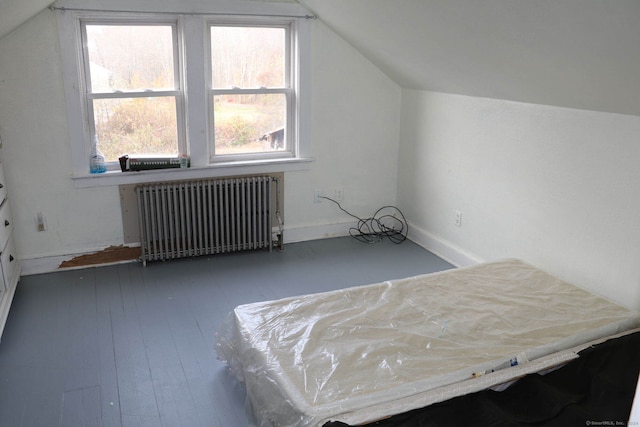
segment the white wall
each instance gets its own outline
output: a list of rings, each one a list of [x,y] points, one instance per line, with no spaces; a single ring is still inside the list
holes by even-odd
[[[0,134],[4,143],[3,156],[14,217],[18,253],[27,268],[30,261],[70,254],[85,253],[124,243],[118,187],[77,189],[70,178],[71,166],[55,12],[45,10],[0,41]],[[324,190],[330,195],[336,186],[344,187],[346,197],[343,205],[361,215],[371,214],[383,204],[395,203],[400,101],[400,88],[319,21],[313,21],[313,40],[312,149],[315,160],[307,171],[287,172],[285,176],[285,236],[289,241],[345,234],[352,220],[329,203],[313,204],[314,189]],[[48,230],[43,232],[36,231],[35,218],[38,212],[45,214]]]
[[[398,178],[398,204],[410,221],[413,238],[459,264],[513,257],[520,258],[574,283],[635,309],[640,309],[640,169],[640,143],[640,117],[587,111],[420,91],[405,90],[402,94],[401,142]],[[455,210],[462,211],[462,228],[454,225]]]
[[[67,123],[63,94],[55,14],[46,9],[0,41],[0,132],[4,144],[2,156],[9,186],[9,194],[14,222],[17,250],[21,258],[28,258],[82,252],[122,243],[118,188],[76,189],[71,179],[70,147],[68,142]],[[47,228],[46,232],[37,232],[35,217],[39,211],[45,215]]]
[[[352,219],[339,211],[334,204],[326,200],[319,204],[313,203],[313,190],[323,190],[328,197],[334,197],[334,191],[337,186],[343,187],[345,196],[342,206],[357,215],[369,216],[382,206],[395,203],[396,198],[400,119],[400,88],[355,50],[318,20],[313,32],[313,86],[312,117],[313,155],[315,162],[309,172],[290,172],[286,177],[287,194],[285,209],[289,234],[303,239],[307,236],[314,237],[327,237],[331,235],[317,235],[312,229],[318,225],[337,224],[336,231],[344,231],[344,221],[352,223]]]

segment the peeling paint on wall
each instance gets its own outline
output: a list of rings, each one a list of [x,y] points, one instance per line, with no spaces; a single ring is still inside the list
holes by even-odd
[[[64,261],[60,264],[59,268],[81,267],[135,260],[139,258],[141,254],[141,250],[140,247],[132,247],[121,245],[119,246],[111,246],[99,252],[77,256],[69,260]]]

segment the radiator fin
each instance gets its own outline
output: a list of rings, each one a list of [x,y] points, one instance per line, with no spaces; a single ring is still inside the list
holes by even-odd
[[[239,178],[214,179],[142,184],[136,187],[141,238],[141,257],[143,262],[152,261],[248,250],[267,249],[271,250],[273,246],[272,221],[273,208],[272,204],[272,184],[277,184],[277,180],[269,176],[254,176]]]

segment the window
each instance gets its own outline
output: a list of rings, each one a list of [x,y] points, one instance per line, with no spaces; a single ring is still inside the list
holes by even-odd
[[[211,86],[209,101],[213,106],[213,134],[211,151],[213,160],[246,157],[250,156],[260,158],[295,154],[290,140],[291,129],[289,125],[293,120],[294,93],[291,82],[290,64],[290,30],[288,26],[255,26],[214,24],[209,27],[210,32]]]
[[[124,155],[190,156],[192,169],[188,177],[207,176],[305,169],[294,164],[308,162],[310,149],[308,111],[310,79],[309,30],[306,12],[300,5],[276,3],[258,6],[264,17],[246,6],[225,4],[225,15],[209,15],[201,10],[170,13],[96,11],[65,9],[58,14],[60,43],[74,177],[80,180],[89,176],[90,159],[97,149],[104,155],[111,183],[142,182],[128,174],[117,174],[125,178],[112,179],[120,169],[118,158]]]
[[[86,98],[85,102],[89,128],[97,147],[90,147],[103,153],[106,162],[115,168],[119,157],[125,154],[143,154],[177,156],[186,151],[184,131],[183,95],[178,57],[176,23],[130,24],[116,24],[108,22],[82,21]]]

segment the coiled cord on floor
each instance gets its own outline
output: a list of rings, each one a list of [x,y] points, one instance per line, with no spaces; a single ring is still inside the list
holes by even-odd
[[[376,243],[382,241],[385,237],[395,244],[399,244],[407,239],[408,229],[408,225],[404,215],[396,206],[385,206],[377,210],[373,216],[368,218],[361,218],[351,213],[342,207],[338,201],[325,196],[319,196],[336,204],[338,208],[350,216],[358,220],[357,226],[350,228],[349,233],[355,239],[364,243]]]

